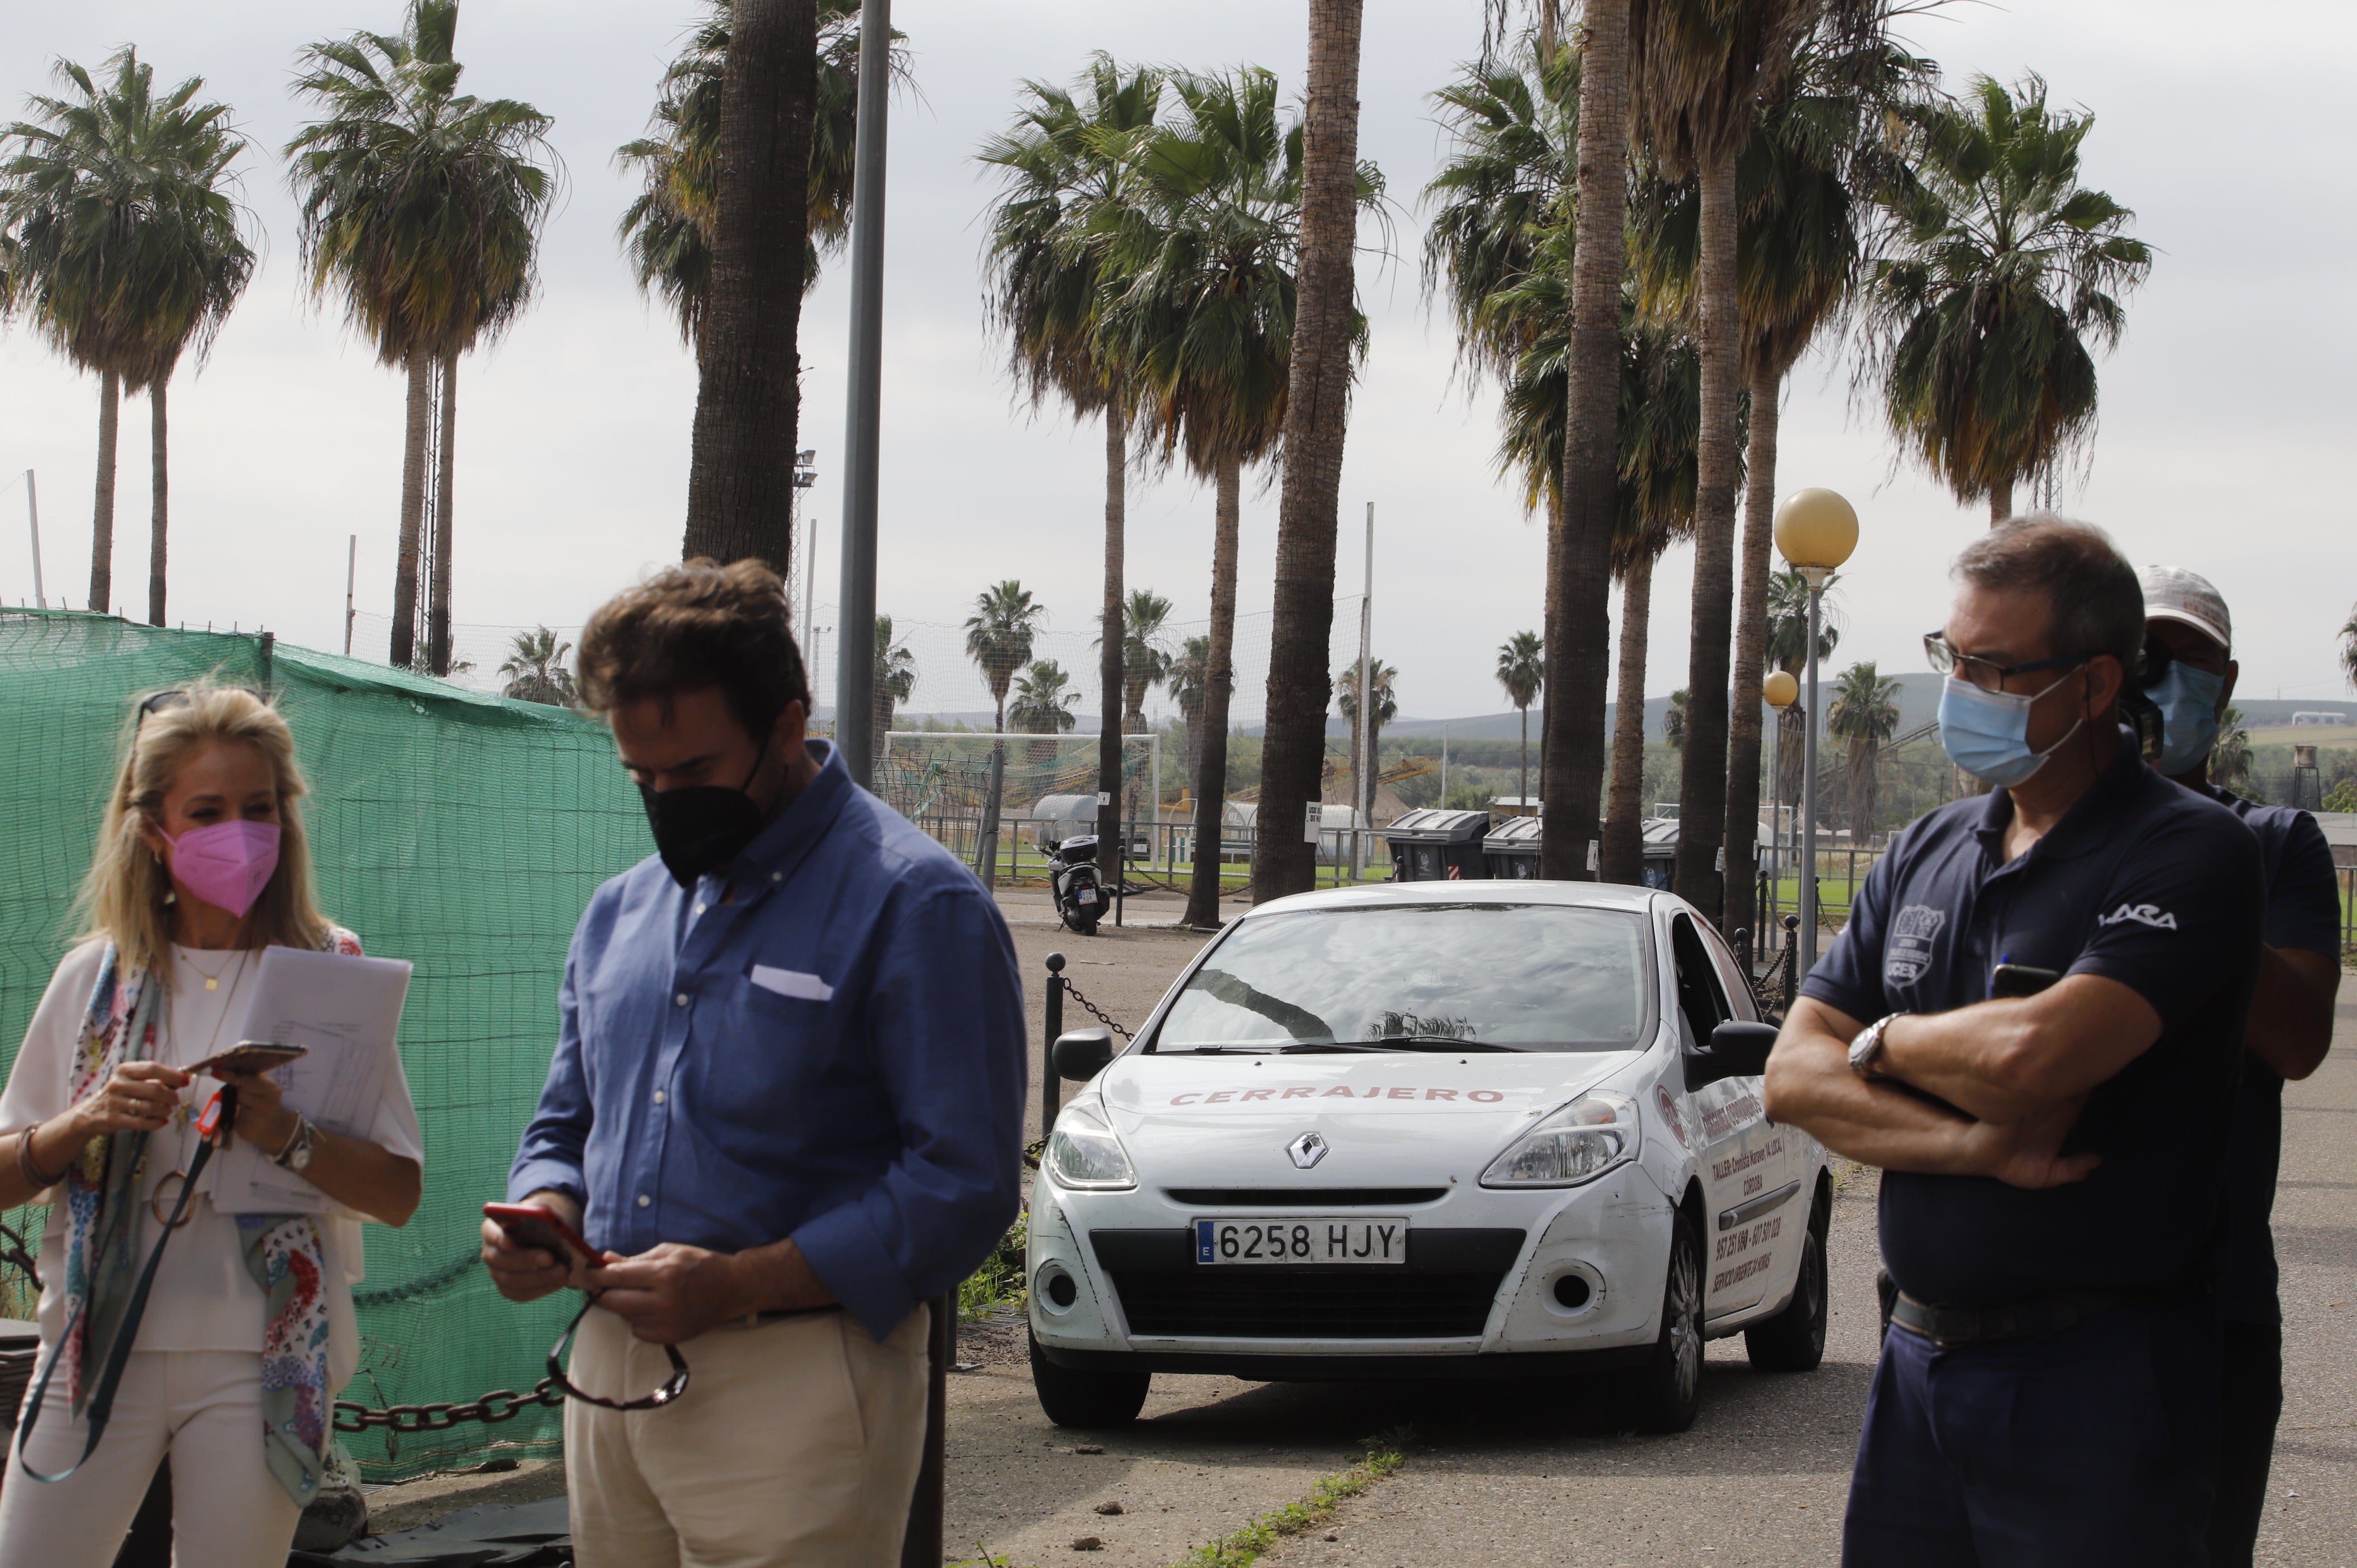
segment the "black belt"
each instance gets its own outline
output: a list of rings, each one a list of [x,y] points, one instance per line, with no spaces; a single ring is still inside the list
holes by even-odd
[[[2040,1337],[2066,1331],[2103,1313],[2132,1305],[2162,1304],[2188,1299],[2184,1293],[2131,1293],[2078,1290],[2034,1300],[1984,1308],[1966,1308],[1929,1305],[1900,1291],[1890,1311],[1890,1323],[1933,1342],[1940,1348]]]

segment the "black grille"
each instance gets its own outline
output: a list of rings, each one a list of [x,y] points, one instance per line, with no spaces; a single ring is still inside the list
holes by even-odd
[[[1222,1207],[1307,1209],[1344,1207],[1366,1208],[1418,1205],[1437,1201],[1448,1195],[1445,1187],[1286,1188],[1283,1187],[1191,1187],[1166,1189],[1167,1197],[1180,1204]]]
[[[1410,1228],[1404,1266],[1222,1266],[1197,1264],[1189,1230],[1092,1230],[1090,1240],[1112,1283],[1133,1333],[1146,1336],[1350,1339],[1474,1337],[1483,1332],[1500,1284],[1520,1252],[1525,1233],[1511,1229]]]
[[[1113,1272],[1114,1286],[1133,1334],[1197,1337],[1365,1338],[1470,1337],[1483,1333],[1503,1271],[1471,1273],[1411,1273],[1346,1267],[1315,1271],[1265,1267],[1204,1267],[1186,1274]]]

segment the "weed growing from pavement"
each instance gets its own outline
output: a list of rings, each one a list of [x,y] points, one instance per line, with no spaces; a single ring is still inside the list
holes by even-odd
[[[961,1321],[977,1322],[996,1311],[1021,1309],[1028,1305],[1024,1266],[1028,1214],[1020,1214],[977,1271],[959,1285],[957,1311]]]
[[[1370,1440],[1360,1460],[1347,1470],[1318,1479],[1307,1498],[1276,1510],[1218,1541],[1194,1550],[1174,1568],[1248,1568],[1280,1541],[1327,1522],[1343,1500],[1364,1492],[1403,1466],[1403,1451],[1413,1437],[1412,1430],[1404,1427]]]

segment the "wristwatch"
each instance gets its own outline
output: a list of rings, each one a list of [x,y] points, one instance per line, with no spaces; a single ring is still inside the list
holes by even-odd
[[[1852,1042],[1848,1050],[1848,1061],[1852,1070],[1863,1079],[1871,1079],[1881,1076],[1877,1065],[1881,1055],[1886,1029],[1895,1019],[1905,1015],[1893,1013],[1883,1016],[1868,1026]]]
[[[285,1145],[274,1158],[274,1163],[290,1171],[299,1174],[307,1169],[314,1153],[316,1128],[307,1116],[298,1112],[298,1125]]]

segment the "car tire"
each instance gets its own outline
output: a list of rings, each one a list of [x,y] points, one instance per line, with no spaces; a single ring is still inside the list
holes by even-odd
[[[1698,1413],[1704,1347],[1702,1336],[1703,1270],[1701,1240],[1692,1219],[1682,1208],[1674,1214],[1671,1249],[1665,1274],[1661,1331],[1642,1368],[1621,1378],[1612,1401],[1619,1425],[1642,1433],[1672,1433],[1688,1430]]]
[[[1044,1413],[1057,1426],[1098,1430],[1126,1425],[1137,1418],[1150,1387],[1150,1374],[1143,1369],[1123,1368],[1108,1370],[1063,1367],[1049,1359],[1034,1337],[1029,1340],[1029,1358],[1036,1395]]]
[[[1823,1360],[1829,1310],[1829,1272],[1826,1245],[1829,1213],[1822,1197],[1813,1205],[1792,1298],[1780,1313],[1745,1329],[1745,1342],[1750,1364],[1757,1370],[1770,1372],[1804,1372],[1815,1369]]]

